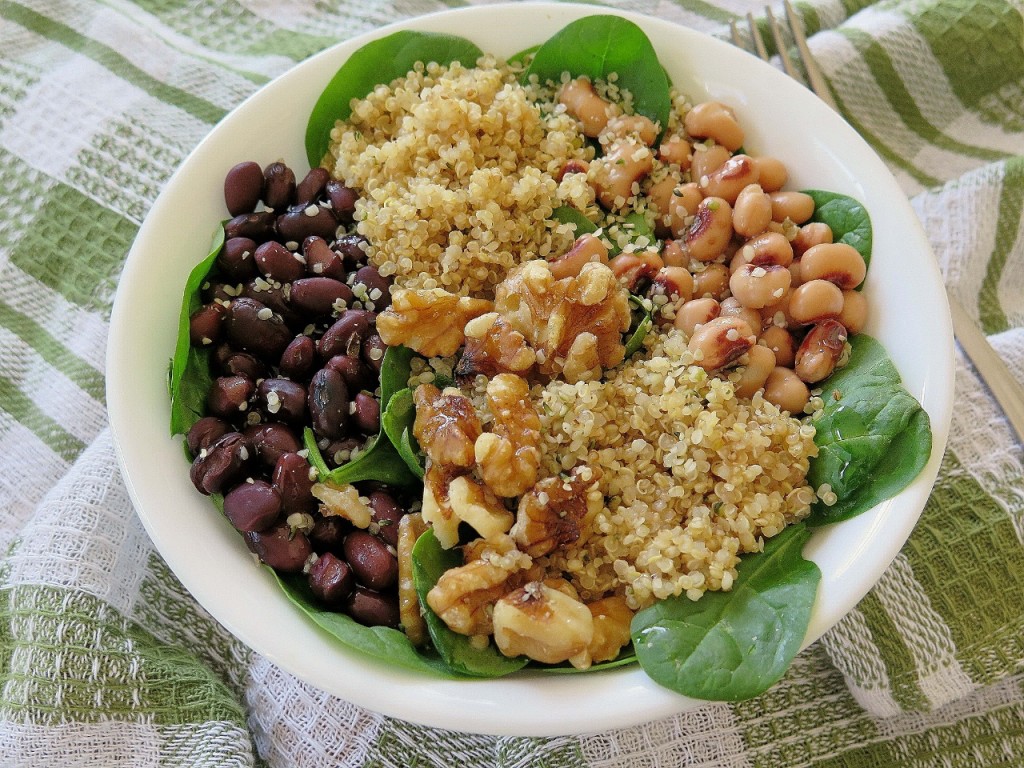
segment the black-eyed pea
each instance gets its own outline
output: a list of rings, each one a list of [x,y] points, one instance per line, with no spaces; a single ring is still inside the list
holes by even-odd
[[[791,288],[794,288],[803,283],[801,268],[799,259],[795,259],[789,266],[791,274]]]
[[[690,168],[693,154],[693,148],[689,141],[677,136],[673,136],[665,139],[660,145],[658,151],[658,157],[662,162],[675,165],[684,171]]]
[[[783,328],[788,328],[800,325],[794,321],[789,312],[789,305],[793,290],[791,286],[782,293],[778,300],[771,304],[767,305],[759,310],[762,317],[762,326],[777,325]]]
[[[693,274],[694,280],[694,289],[693,294],[695,298],[709,297],[720,301],[728,295],[730,274],[726,265],[719,263],[712,263],[707,265],[701,270]]]
[[[683,242],[690,257],[703,262],[713,261],[723,253],[732,236],[732,207],[725,199],[714,197],[706,197],[700,204],[692,222],[683,236]]]
[[[717,144],[706,147],[702,145],[696,145],[690,166],[691,178],[699,179],[715,171],[729,160],[731,153],[723,146]]]
[[[610,118],[618,113],[618,107],[600,97],[596,92],[591,82],[587,78],[579,77],[565,84],[560,91],[558,98],[559,102],[565,105],[568,112],[582,123],[584,135],[595,139],[605,128]]]
[[[732,109],[726,105],[716,101],[708,101],[696,105],[684,116],[684,127],[688,135],[699,138],[709,138],[734,153],[744,142],[744,133],[738,122]]]
[[[776,265],[767,265],[743,264],[730,277],[729,286],[732,293],[744,306],[754,309],[760,309],[777,303],[784,296],[790,285],[791,277],[788,267]]]
[[[772,219],[777,222],[782,222],[788,219],[798,225],[803,224],[809,220],[814,212],[815,206],[814,199],[805,193],[794,191],[778,191],[769,194],[772,202]]]
[[[753,309],[744,306],[734,297],[729,297],[724,299],[720,302],[721,310],[720,316],[725,317],[738,317],[746,322],[755,333],[760,330],[762,326],[762,318],[759,312]]]
[[[736,198],[733,208],[732,225],[737,234],[749,238],[764,232],[771,221],[772,215],[771,199],[759,184],[752,183],[742,189]]]
[[[784,235],[774,232],[764,232],[748,239],[737,252],[739,258],[736,267],[745,263],[763,266],[772,265],[789,267],[793,260],[793,251],[791,245]]]
[[[765,385],[768,377],[776,366],[776,356],[768,347],[755,343],[746,354],[747,360],[739,373],[739,377],[734,383],[734,391],[736,396],[742,398],[750,398]]]
[[[698,179],[698,184],[703,195],[707,197],[718,197],[727,201],[731,205],[735,203],[741,191],[746,187],[757,182],[757,169],[748,155],[738,154],[733,156],[717,169]]]
[[[645,281],[651,281],[655,276],[665,265],[659,254],[653,251],[644,251],[640,252],[621,253],[610,260],[607,265],[621,282],[633,293]]]
[[[610,118],[603,134],[623,138],[629,136],[634,136],[647,146],[652,146],[658,135],[658,128],[649,118],[643,115],[637,114],[633,115],[617,115]]]
[[[834,319],[826,319],[814,325],[806,335],[798,348],[795,356],[794,371],[801,380],[809,384],[821,381],[832,373],[843,352],[848,333],[841,323]]]
[[[593,261],[608,264],[608,249],[600,239],[593,234],[587,233],[577,238],[573,245],[566,253],[549,263],[549,268],[553,277],[557,280],[577,276],[584,264]]]
[[[768,376],[764,385],[764,399],[781,409],[797,416],[802,413],[810,398],[810,393],[808,387],[796,374],[793,369],[777,365]]]
[[[770,156],[757,156],[753,158],[759,172],[759,182],[765,192],[771,193],[781,190],[788,180],[788,172],[781,160]]]
[[[835,318],[842,312],[844,304],[843,293],[837,286],[827,280],[815,279],[804,283],[797,287],[792,293],[789,304],[789,316],[796,322],[800,324],[808,324],[815,323],[827,318]]]
[[[773,352],[778,366],[792,367],[795,357],[796,344],[793,337],[786,328],[776,325],[769,325],[762,332],[757,343],[764,346]]]
[[[679,177],[673,175],[669,175],[651,185],[647,193],[648,205],[655,213],[654,231],[656,236],[660,238],[668,237],[672,234],[671,225],[671,216],[670,212],[673,199],[673,193],[680,183]]]
[[[862,292],[851,290],[843,291],[843,309],[837,318],[851,335],[858,333],[862,330],[866,322],[868,313],[868,302]]]
[[[653,280],[652,292],[657,295],[665,296],[669,303],[676,305],[690,301],[693,294],[693,278],[691,274],[686,268],[678,266],[665,266],[656,273]]]
[[[857,287],[863,280],[866,274],[866,263],[858,251],[847,243],[823,243],[810,248],[801,257],[801,275],[804,282],[819,279],[827,280],[836,284],[841,290],[849,290]]]
[[[714,371],[736,362],[741,357],[753,346],[755,337],[749,325],[739,317],[724,317],[720,316],[695,328],[688,342],[688,349],[694,356],[694,363],[708,371]]]
[[[668,199],[669,227],[673,237],[679,238],[684,237],[693,221],[703,197],[696,182],[677,185],[672,191],[672,196]]]
[[[603,158],[592,166],[592,181],[599,201],[607,210],[618,210],[624,207],[627,201],[637,195],[639,182],[649,174],[653,167],[653,154],[649,148],[633,138],[618,139],[607,148]]]
[[[666,266],[679,267],[686,267],[689,263],[689,257],[685,250],[679,242],[675,240],[665,240],[661,254],[663,260]]]
[[[682,304],[677,310],[674,321],[674,327],[682,331],[688,336],[692,337],[696,328],[720,316],[721,308],[719,302],[711,298],[696,298]]]
[[[822,222],[808,222],[799,228],[791,243],[794,253],[798,257],[802,256],[807,250],[816,245],[833,242],[833,233],[829,225]]]

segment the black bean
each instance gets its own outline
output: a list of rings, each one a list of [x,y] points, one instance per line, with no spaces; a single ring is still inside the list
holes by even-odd
[[[315,235],[306,238],[303,242],[302,249],[305,256],[307,273],[312,276],[328,277],[344,282],[346,275],[345,266],[342,257],[332,249],[324,238]]]
[[[306,205],[316,202],[323,194],[325,190],[325,186],[331,177],[329,173],[324,167],[318,167],[311,168],[306,175],[297,185],[295,199],[297,205]]]
[[[262,195],[265,205],[274,211],[285,210],[294,200],[296,189],[296,179],[293,171],[281,162],[275,162],[268,165],[263,172],[263,182]]]
[[[358,198],[356,191],[346,186],[343,182],[336,180],[331,180],[326,183],[325,189],[329,202],[339,222],[350,223],[353,219],[355,204]]]
[[[217,264],[225,278],[241,282],[256,276],[257,271],[254,259],[257,244],[253,239],[246,237],[234,237],[227,240],[217,258]]]
[[[351,567],[359,583],[367,587],[378,591],[386,589],[396,583],[398,574],[397,557],[382,540],[364,531],[356,530],[349,534],[344,541],[343,550],[345,558]]]
[[[369,390],[376,388],[378,381],[377,375],[373,368],[365,363],[358,357],[350,355],[335,355],[327,360],[325,367],[334,369],[342,375],[350,391]]]
[[[270,418],[289,423],[298,423],[304,420],[306,413],[306,404],[307,392],[305,387],[298,383],[285,378],[269,378],[261,380],[256,388],[255,397],[255,405]]]
[[[201,307],[191,315],[189,321],[190,341],[192,345],[201,347],[215,344],[219,339],[222,331],[223,323],[228,313],[227,308],[221,304],[213,302]]]
[[[261,198],[263,182],[263,172],[257,163],[249,161],[240,163],[232,167],[226,174],[224,184],[224,195],[226,206],[231,216],[247,213],[254,211]]]
[[[376,435],[380,429],[380,403],[374,396],[366,392],[358,392],[353,400],[354,408],[352,415],[353,425],[362,433],[368,435]]]
[[[267,374],[267,367],[257,358],[248,352],[237,352],[230,355],[219,367],[223,375],[233,375],[244,376],[254,381],[264,378]]]
[[[318,599],[330,607],[341,607],[355,588],[355,583],[350,566],[344,561],[329,552],[322,554],[310,569],[308,576],[308,582],[311,590]]]
[[[353,292],[362,300],[370,304],[363,304],[369,309],[379,312],[390,306],[391,298],[388,280],[381,275],[375,267],[367,265],[359,268],[355,273],[353,284]],[[364,286],[364,290],[357,289],[359,285]]]
[[[241,214],[230,219],[224,226],[226,239],[232,239],[238,237],[248,238],[258,242],[262,242],[272,239],[276,232],[276,215],[270,211],[260,211],[255,213]]]
[[[217,280],[204,283],[201,288],[201,295],[203,303],[219,303],[227,308],[232,300],[241,294],[242,286],[240,283],[228,283]]]
[[[374,369],[379,375],[382,365],[384,355],[387,349],[387,345],[383,342],[380,336],[375,331],[365,336],[360,353],[361,359]]]
[[[294,336],[280,315],[259,301],[246,297],[241,297],[232,301],[226,326],[227,338],[239,349],[251,352],[268,361],[277,362],[284,349]]]
[[[225,515],[236,529],[241,532],[254,531],[262,531],[277,522],[282,510],[282,499],[275,488],[262,479],[239,483],[224,496],[223,509]]]
[[[369,332],[372,324],[375,319],[375,315],[365,310],[351,309],[343,312],[340,316],[323,335],[318,342],[317,347],[318,354],[325,360],[338,355],[351,355],[358,354],[362,346],[362,340]]]
[[[243,477],[251,457],[252,449],[247,439],[239,432],[229,432],[216,440],[207,448],[199,451],[191,466],[190,477],[195,487],[202,493],[207,494],[220,493]]]
[[[379,490],[371,492],[368,498],[372,513],[372,518],[378,529],[378,534],[384,541],[393,546],[397,546],[398,540],[398,525],[405,513],[392,494],[386,491]]]
[[[341,255],[348,269],[355,269],[367,263],[367,256],[368,242],[366,238],[357,234],[345,234],[332,243],[331,248]]]
[[[338,314],[353,303],[353,291],[345,283],[329,277],[308,277],[293,280],[289,298],[294,308],[310,315],[325,315]]]
[[[335,236],[338,226],[337,220],[330,209],[314,204],[303,207],[293,208],[277,217],[276,224],[277,231],[282,241],[300,244],[308,237],[317,236],[329,241]]]
[[[273,280],[283,283],[287,283],[302,277],[305,273],[305,265],[298,254],[288,250],[284,245],[274,241],[270,241],[258,246],[254,254],[255,264],[260,273]]]
[[[326,463],[331,467],[337,467],[347,463],[351,460],[353,451],[364,446],[365,440],[361,438],[351,437],[347,437],[336,440],[330,440],[325,447],[321,447],[321,453]]]
[[[233,430],[227,422],[217,417],[211,416],[204,416],[196,421],[189,429],[186,435],[186,444],[190,453],[194,458],[203,449],[208,447],[223,435]]]
[[[393,594],[383,594],[357,585],[353,592],[345,602],[345,611],[358,622],[367,626],[386,626],[394,628],[398,628],[400,624],[400,619],[397,596]]]
[[[255,383],[245,376],[222,376],[214,379],[208,392],[206,403],[208,411],[213,415],[229,419],[237,418],[240,414],[248,410],[249,400],[255,389]]]
[[[260,561],[283,573],[301,572],[313,549],[306,535],[301,532],[294,532],[286,523],[281,522],[266,530],[259,532],[250,531],[244,534],[248,548],[259,557]]]
[[[314,473],[311,466],[306,459],[295,452],[287,452],[280,455],[275,465],[273,473],[273,483],[281,497],[285,511],[289,513],[300,512],[309,512],[315,510],[316,500],[311,491],[314,481]]]
[[[316,515],[314,525],[309,535],[311,542],[318,553],[329,552],[341,555],[345,536],[352,530],[352,526],[346,519],[339,516],[325,516]]]
[[[331,369],[325,368],[314,374],[309,386],[307,403],[313,429],[318,435],[331,439],[343,438],[346,433],[349,414],[349,402],[348,391],[341,374]]]
[[[269,422],[248,427],[242,432],[249,440],[257,456],[270,468],[274,468],[283,454],[298,452],[301,448],[301,443],[295,432],[287,425],[277,422]]]
[[[297,335],[283,351],[279,365],[282,375],[292,379],[304,379],[311,373],[316,357],[316,345],[311,337],[303,335]]]
[[[243,296],[256,300],[268,307],[294,332],[303,322],[301,315],[292,309],[287,297],[290,284],[269,280],[261,276],[243,285]]]

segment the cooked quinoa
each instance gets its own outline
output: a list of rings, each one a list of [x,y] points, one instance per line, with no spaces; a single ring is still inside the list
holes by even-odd
[[[528,259],[561,253],[573,243],[573,228],[551,221],[554,208],[568,203],[582,209],[593,206],[594,195],[583,174],[569,174],[559,183],[560,172],[570,160],[586,161],[594,156],[573,118],[563,110],[539,108],[516,80],[520,72],[485,57],[475,69],[458,65],[421,67],[387,86],[380,85],[365,99],[354,102],[350,120],[337,124],[330,137],[334,177],[363,192],[356,209],[357,230],[371,242],[370,261],[399,288],[442,288],[461,295],[487,296],[510,268]]]

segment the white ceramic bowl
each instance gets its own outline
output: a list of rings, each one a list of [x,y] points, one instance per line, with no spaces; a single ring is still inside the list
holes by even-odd
[[[298,612],[279,591],[268,572],[256,567],[240,536],[191,485],[179,440],[168,437],[169,405],[164,373],[174,346],[182,290],[188,272],[204,255],[223,211],[222,184],[226,169],[244,159],[265,164],[280,158],[296,169],[307,168],[303,145],[306,118],[324,85],[352,52],[370,40],[404,28],[460,33],[488,52],[506,56],[543,40],[572,20],[588,14],[615,12],[592,6],[547,3],[486,6],[442,12],[387,27],[336,46],[299,65],[260,90],[217,125],[167,184],[143,225],[126,262],[112,316],[107,368],[109,413],[123,472],[140,518],[167,564],[198,601],[241,641],[301,679],[352,702],[394,717],[438,727],[491,734],[551,735],[603,730],[663,717],[700,704],[655,685],[638,666],[583,675],[559,676],[522,673],[498,680],[442,680],[388,666],[340,646]],[[874,225],[874,254],[865,289],[873,308],[867,331],[883,342],[906,384],[931,416],[934,444],[931,460],[917,479],[901,494],[860,517],[816,532],[804,552],[820,566],[823,576],[805,644],[814,641],[851,609],[873,585],[906,540],[928,497],[946,441],[952,400],[952,335],[939,271],[915,215],[892,176],[868,145],[840,118],[804,88],[763,62],[718,40],[658,19],[624,13],[649,35],[674,84],[693,99],[715,98],[734,106],[746,131],[746,149],[783,158],[791,173],[791,188],[818,187],[849,194],[866,204]]]

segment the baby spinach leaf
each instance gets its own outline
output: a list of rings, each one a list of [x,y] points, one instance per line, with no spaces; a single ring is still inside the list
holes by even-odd
[[[615,660],[594,664],[585,669],[577,669],[569,664],[555,665],[531,664],[529,669],[548,674],[564,675],[589,673],[635,664],[638,660],[630,644]]]
[[[463,565],[458,549],[443,550],[432,531],[428,529],[417,540],[412,552],[413,576],[427,626],[435,647],[442,658],[451,669],[458,673],[478,677],[497,677],[509,674],[524,667],[528,661],[525,657],[509,658],[502,655],[492,643],[482,649],[471,645],[469,637],[453,632],[435,612],[431,610],[427,602],[427,594],[446,570]]]
[[[208,350],[193,347],[190,342],[189,322],[191,314],[200,307],[202,286],[214,267],[216,259],[224,243],[225,237],[223,226],[218,226],[213,238],[208,255],[189,273],[184,290],[175,349],[169,368],[168,384],[171,401],[171,434],[184,434],[205,412],[206,397],[212,384]]]
[[[587,76],[593,80],[606,80],[610,74],[618,74],[617,85],[632,94],[634,110],[658,123],[661,130],[666,127],[670,111],[669,80],[649,39],[637,25],[621,17],[610,15],[593,15],[572,22],[555,34],[538,48],[530,65],[521,78],[524,83],[534,74],[543,81],[559,82],[563,71],[574,77]]]
[[[416,413],[412,390],[406,387],[392,396],[381,418],[382,428],[388,438],[410,470],[419,478],[423,478],[425,471],[418,444],[412,434],[412,429]]]
[[[403,30],[366,44],[353,53],[332,78],[318,99],[309,117],[305,138],[307,157],[311,167],[319,166],[328,152],[331,131],[337,120],[346,120],[351,114],[351,100],[365,98],[378,84],[387,84],[407,74],[419,62],[437,62],[445,65],[458,61],[467,66],[473,66],[483,52],[469,40],[449,34]]]
[[[811,460],[808,481],[815,489],[827,483],[838,497],[831,507],[816,501],[808,524],[822,525],[854,517],[902,490],[917,476],[931,454],[932,441],[929,416],[903,387],[899,374],[879,342],[864,333],[851,337],[852,352],[848,363],[824,382],[822,396],[825,403],[822,414],[814,421],[819,455]]]
[[[370,627],[360,624],[346,614],[328,610],[320,606],[309,587],[306,579],[299,575],[283,575],[269,569],[288,599],[322,629],[345,646],[362,652],[387,663],[422,672],[450,676],[450,672],[442,660],[415,648],[403,632],[389,627]]]
[[[592,222],[581,212],[577,209],[571,206],[559,206],[554,209],[551,217],[560,223],[575,225],[575,233],[576,237],[586,233],[593,233],[598,229],[597,225]]]
[[[653,316],[654,308],[652,303],[648,301],[645,306],[645,299],[630,294],[629,301],[635,310],[634,316],[638,318],[634,329],[625,344],[625,354],[626,360],[642,348],[644,339],[653,327],[654,323]]]
[[[407,388],[411,372],[411,362],[415,354],[411,349],[401,345],[388,347],[381,362],[380,381],[382,410],[386,407],[393,395],[399,391]]]
[[[803,190],[815,201],[815,210],[811,220],[829,225],[833,233],[833,241],[845,243],[853,247],[861,254],[866,264],[870,264],[873,241],[872,227],[869,215],[863,205],[853,198],[838,193],[820,190]]]
[[[642,238],[646,238],[646,244],[657,250],[657,240],[651,227],[644,215],[638,212],[631,212],[625,216],[623,222],[615,228],[626,234],[629,243],[635,243]],[[618,242],[618,235],[612,237],[604,237],[605,241],[609,243],[609,256],[613,257],[623,251]],[[609,234],[615,234],[615,230],[609,226]]]
[[[317,444],[313,431],[307,427],[302,434],[308,460],[318,471],[319,481],[338,485],[348,484],[368,480],[373,480],[397,486],[407,486],[416,481],[405,462],[383,432],[371,438],[366,447],[353,459],[347,463],[332,470],[328,469]]]
[[[802,557],[801,551],[810,534],[804,524],[791,525],[767,542],[763,552],[745,556],[737,568],[737,578],[730,592],[707,592],[696,603],[683,596],[662,600],[634,615],[631,630],[636,653],[643,670],[657,683],[685,695],[706,700],[737,701],[749,699],[767,690],[782,677],[801,645],[805,636],[820,577],[818,566]]]

